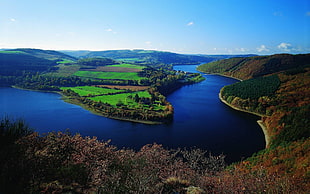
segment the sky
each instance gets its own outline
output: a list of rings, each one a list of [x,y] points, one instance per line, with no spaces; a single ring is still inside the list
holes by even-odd
[[[0,0],[0,48],[32,48],[56,50],[91,50],[142,49],[166,51],[187,54],[257,54],[262,55],[280,53],[290,53],[294,54],[305,53],[310,53],[310,0]]]

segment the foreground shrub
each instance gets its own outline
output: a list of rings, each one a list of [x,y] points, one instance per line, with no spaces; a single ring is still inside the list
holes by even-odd
[[[245,161],[226,168],[223,155],[215,156],[201,149],[184,149],[170,150],[164,149],[162,145],[154,144],[145,145],[138,151],[127,149],[118,149],[107,141],[100,141],[93,137],[83,137],[77,134],[73,136],[69,133],[54,132],[41,137],[38,133],[26,133],[16,136],[16,141],[11,141],[0,148],[0,193],[129,193],[249,193],[307,193],[306,184],[308,179],[302,178],[291,178],[284,173],[273,172],[263,166],[259,167],[250,165],[250,161]],[[9,122],[3,126],[12,126]]]

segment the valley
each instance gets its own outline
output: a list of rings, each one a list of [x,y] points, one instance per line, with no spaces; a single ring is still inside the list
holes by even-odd
[[[46,136],[39,137],[34,133],[25,134],[27,130],[14,137],[4,131],[4,146],[20,145],[26,149],[40,149],[28,142],[44,143],[40,147],[52,147],[65,139],[73,144],[65,144],[64,149],[69,150],[71,145],[77,150],[88,149],[87,145],[79,148],[79,144],[94,142],[96,146],[103,145],[100,141],[87,139],[87,135],[94,134],[101,139],[110,138],[115,140],[116,144],[127,149],[119,149],[109,145],[109,141],[103,144],[110,146],[109,153],[118,158],[114,160],[122,168],[128,165],[132,168],[135,164],[124,164],[122,158],[138,162],[152,152],[163,157],[169,157],[175,167],[179,160],[178,173],[190,172],[199,179],[198,181],[189,175],[182,175],[199,188],[212,191],[226,190],[235,190],[240,184],[253,192],[257,186],[261,190],[275,191],[280,190],[301,192],[308,188],[309,146],[309,55],[278,55],[241,57],[226,59],[200,65],[197,69],[206,74],[184,71],[180,68],[174,69],[178,63],[162,63],[156,59],[159,53],[151,51],[137,51],[141,54],[155,54],[154,60],[144,61],[138,56],[120,56],[113,59],[104,57],[86,58],[77,58],[56,52],[33,49],[18,49],[1,52],[1,73],[0,78],[2,86],[15,86],[25,89],[60,93],[65,101],[79,106],[96,114],[91,116],[84,113],[75,114],[67,110],[66,105],[58,105],[54,108],[64,106],[63,113],[56,116],[52,109],[44,128],[67,122],[65,118],[76,122],[76,126],[84,136],[70,135],[65,132],[52,132],[40,129],[41,133],[47,132]],[[238,161],[224,168],[224,155],[207,157],[203,151],[192,149],[191,153],[185,150],[192,145],[212,150],[219,155],[224,149],[230,162]],[[65,159],[74,169],[78,168],[86,177],[97,171],[90,168],[88,159],[82,162],[81,168],[73,159]],[[187,157],[195,157],[200,154],[202,160],[212,160],[211,165],[216,165],[216,170],[209,166],[203,166],[203,174],[198,168],[190,166],[196,162]],[[47,113],[54,101],[46,101],[42,99],[48,106],[38,104],[39,110],[29,112],[28,116],[37,121],[41,113]],[[228,105],[236,109],[260,116],[259,125],[255,122],[257,119],[242,113],[232,111],[219,101],[219,97]],[[72,188],[82,187],[86,191],[97,179],[93,177],[90,183],[81,181]],[[165,149],[156,143],[144,146],[150,142],[158,142],[171,148],[178,145],[184,147],[182,151]],[[36,164],[36,157],[43,157],[40,161],[45,161],[44,155],[31,156],[31,152],[27,151],[27,155],[32,157],[24,160]],[[244,80],[238,82],[212,74],[228,76]],[[12,158],[21,156],[14,152],[7,154],[4,149],[0,152],[8,155]],[[71,173],[73,169],[68,169],[64,174],[71,179],[76,179]],[[45,180],[50,179],[45,163],[43,169]],[[102,155],[91,152],[97,162]],[[56,172],[62,172],[62,167],[56,166],[52,168]],[[213,190],[206,186],[205,180],[210,180]],[[266,149],[263,143],[263,136],[260,125],[265,133]],[[28,108],[21,105],[16,105],[16,112],[21,108],[27,110]],[[8,121],[3,120],[1,125],[12,127]],[[57,155],[51,152],[52,164],[56,164],[54,159]],[[120,178],[124,177],[122,169],[117,168]],[[93,132],[86,130],[94,124],[96,128]],[[67,185],[66,180],[58,177],[62,185]],[[264,185],[250,183],[259,179]],[[17,103],[24,100],[12,101],[10,109]],[[4,88],[5,91],[16,93],[20,92]],[[17,144],[9,139],[20,138]],[[112,173],[113,165],[105,168]],[[69,158],[74,156],[74,152],[68,152]],[[143,172],[138,172],[137,177],[144,176]],[[170,181],[170,177],[164,177],[163,181]],[[188,154],[175,158],[179,153]],[[183,66],[185,70],[195,66]],[[147,155],[140,158],[145,149]],[[35,179],[34,170],[29,172]],[[29,103],[34,99],[25,97]],[[6,176],[14,175],[1,171]],[[192,63],[185,60],[183,65]],[[147,165],[155,165],[154,160]],[[114,180],[111,175],[106,180]],[[242,127],[245,120],[249,123]],[[177,183],[184,181],[176,178]],[[28,166],[36,170],[37,166]],[[182,188],[189,188],[186,183]],[[130,151],[127,146],[135,148]],[[46,186],[40,183],[41,189]],[[100,115],[100,119],[92,116]],[[235,187],[227,187],[231,183]],[[146,168],[142,165],[138,169]]]

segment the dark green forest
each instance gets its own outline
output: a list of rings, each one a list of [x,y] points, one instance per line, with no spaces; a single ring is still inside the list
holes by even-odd
[[[232,97],[239,97],[243,99],[256,99],[256,101],[259,97],[266,96],[272,96],[278,88],[280,84],[280,81],[277,75],[271,75],[273,76],[261,77],[247,80],[239,82],[236,83],[228,86],[225,86],[222,90],[222,96],[226,99],[227,99],[231,96]]]

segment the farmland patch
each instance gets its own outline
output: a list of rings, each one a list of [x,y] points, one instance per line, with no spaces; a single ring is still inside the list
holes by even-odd
[[[115,89],[126,90],[137,91],[141,91],[146,90],[150,87],[148,86],[140,86],[124,85],[96,85],[97,87],[101,87]]]
[[[138,76],[139,75],[135,72],[105,72],[87,71],[77,71],[77,72],[73,74],[76,76],[89,78],[100,79],[104,79],[121,80],[138,80],[145,79],[145,78]]]
[[[76,93],[77,93],[81,96],[85,96],[94,95],[92,96],[99,95],[111,94],[115,93],[124,92],[127,90],[114,89],[108,88],[97,87],[93,86],[78,86],[76,87],[62,87],[59,89],[64,90],[70,89],[72,90]]]

